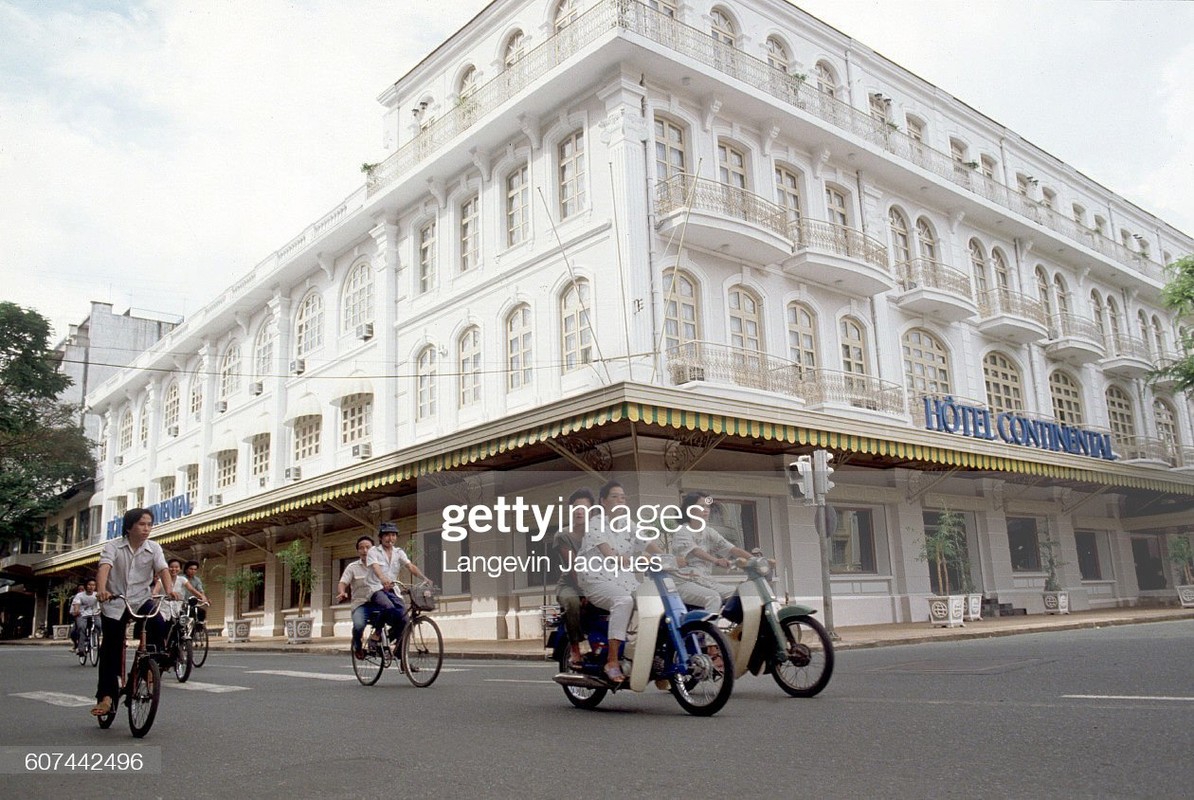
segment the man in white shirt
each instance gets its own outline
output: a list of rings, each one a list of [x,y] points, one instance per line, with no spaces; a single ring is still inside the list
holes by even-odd
[[[703,492],[689,492],[682,498],[681,505],[688,517],[687,524],[673,535],[671,553],[684,561],[685,570],[675,576],[678,593],[687,604],[700,606],[715,613],[719,613],[723,603],[734,591],[733,586],[723,586],[712,580],[712,566],[730,567],[729,557],[750,558],[750,552],[736,546],[708,523],[710,511],[715,501]]]
[[[124,595],[128,606],[143,614],[153,609],[151,594],[155,576],[159,578],[167,596],[173,593],[173,581],[161,545],[149,539],[154,521],[154,514],[147,509],[137,508],[124,513],[121,538],[107,541],[101,551],[97,576],[98,597],[102,608],[102,638],[98,667],[97,704],[90,711],[95,716],[104,716],[109,712],[118,693],[124,643],[125,625],[129,615],[124,601],[112,600],[113,595]],[[148,638],[160,651],[163,647],[168,625],[156,613],[148,621]]]
[[[381,543],[370,549],[366,558],[366,565],[369,571],[366,584],[371,593],[371,602],[380,609],[390,624],[390,637],[396,649],[398,645],[398,638],[405,623],[404,605],[395,586],[398,575],[404,565],[413,576],[427,580],[402,549],[394,546],[398,531],[397,523],[385,522],[379,526],[378,536]]]
[[[347,565],[338,584],[337,603],[342,603],[351,598],[352,618],[352,646],[355,657],[363,661],[365,654],[362,647],[362,633],[369,616],[376,608],[369,600],[372,593],[368,587],[368,576],[371,572],[366,563],[369,552],[373,546],[373,540],[368,536],[360,536],[355,544],[359,559]]]
[[[74,638],[77,652],[80,648],[83,640],[88,634],[89,626],[99,623],[96,617],[100,614],[99,601],[96,592],[96,580],[92,578],[87,580],[84,586],[84,590],[76,594],[71,602],[70,612],[74,619]]]

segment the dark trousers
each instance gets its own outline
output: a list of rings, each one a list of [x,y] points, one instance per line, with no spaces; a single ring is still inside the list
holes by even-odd
[[[389,635],[392,643],[397,644],[405,623],[405,611],[403,602],[396,593],[379,590],[372,595],[370,601],[380,612],[380,620],[389,623]]]
[[[580,613],[582,595],[575,587],[566,584],[558,587],[557,600],[561,607],[566,633],[570,644],[578,644],[583,638]]]
[[[102,636],[98,664],[98,680],[96,696],[97,702],[104,697],[109,697],[115,700],[119,691],[120,678],[123,667],[123,652],[125,641],[125,628],[130,615],[126,612],[119,621],[102,615]],[[156,614],[148,620],[147,643],[160,651],[164,649],[164,643],[168,628],[168,623]],[[137,612],[144,613],[153,606],[153,601],[147,600]],[[142,622],[138,621],[136,628],[135,635],[139,636]]]

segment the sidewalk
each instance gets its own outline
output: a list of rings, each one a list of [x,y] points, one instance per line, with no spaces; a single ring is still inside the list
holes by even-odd
[[[835,648],[840,650],[910,644],[932,641],[973,639],[1057,630],[1068,630],[1194,619],[1194,609],[1168,608],[1121,608],[1104,610],[1075,612],[1067,615],[999,617],[968,623],[965,627],[953,628],[931,627],[928,622],[839,627]],[[445,640],[445,657],[459,659],[545,660],[545,652],[540,639],[508,640],[450,640]],[[210,641],[210,650],[297,654],[346,654],[350,645],[347,637],[320,639],[306,644],[288,645],[284,637],[259,637],[244,643],[229,643],[220,636]],[[0,645],[57,646],[66,649],[68,642],[62,640],[23,639],[0,641]]]

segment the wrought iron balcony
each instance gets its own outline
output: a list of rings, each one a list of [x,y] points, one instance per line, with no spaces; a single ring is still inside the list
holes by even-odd
[[[801,367],[794,362],[758,351],[705,341],[689,341],[670,348],[666,354],[667,366],[672,382],[677,385],[697,381],[718,384],[724,384],[779,393],[796,397]]]
[[[1153,357],[1147,343],[1142,339],[1121,333],[1116,333],[1112,338],[1112,344],[1101,363],[1102,368],[1105,373],[1131,378],[1143,376],[1156,367]]]
[[[896,304],[908,311],[929,315],[951,322],[974,316],[977,310],[971,294],[971,283],[969,275],[929,259],[920,258],[895,264],[902,293],[895,298]]]
[[[874,295],[892,288],[896,285],[888,266],[887,249],[882,243],[851,227],[820,220],[796,219],[788,222],[789,238],[795,241],[795,255],[784,266],[785,271],[796,277],[828,285],[859,295]]]
[[[1046,352],[1052,357],[1084,364],[1104,357],[1103,334],[1096,322],[1071,314],[1056,314],[1053,319],[1049,335],[1050,340],[1046,345]]]
[[[761,264],[773,263],[790,255],[793,248],[788,238],[786,210],[747,190],[716,181],[685,174],[678,174],[657,185],[656,208],[659,230],[664,233],[684,225],[685,241]]]
[[[903,386],[871,376],[825,369],[806,369],[800,372],[798,391],[810,407],[825,406],[849,406],[903,417],[907,408]]]
[[[1048,331],[1048,318],[1043,305],[1035,298],[1005,289],[990,289],[978,297],[979,329],[988,335],[1021,343],[1035,341],[1045,337]]]
[[[1180,462],[1178,449],[1174,444],[1155,437],[1139,436],[1114,436],[1113,441],[1113,448],[1122,460],[1129,461],[1135,460],[1160,462],[1172,467],[1178,466]]]

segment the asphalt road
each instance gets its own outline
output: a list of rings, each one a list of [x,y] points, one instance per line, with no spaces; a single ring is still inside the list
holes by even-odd
[[[1194,792],[1194,674],[1194,621],[1175,622],[842,652],[830,687],[817,699],[789,699],[767,677],[743,679],[726,709],[712,719],[689,717],[665,692],[617,693],[592,712],[569,706],[547,663],[450,661],[433,687],[416,690],[394,669],[368,689],[356,683],[347,657],[215,652],[184,687],[167,676],[157,721],[145,740],[132,739],[123,713],[108,732],[100,730],[88,714],[96,674],[55,647],[0,647],[0,741],[10,755],[95,747],[160,748],[160,775],[7,774],[0,777],[9,797],[34,798],[85,796],[197,798],[209,797],[368,798],[387,796],[560,798],[749,796],[843,798],[1191,797]]]

